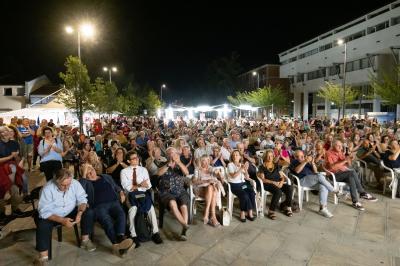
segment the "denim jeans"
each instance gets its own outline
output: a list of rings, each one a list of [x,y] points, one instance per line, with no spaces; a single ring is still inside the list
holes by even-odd
[[[102,203],[96,206],[94,209],[96,219],[101,225],[107,236],[112,243],[113,244],[117,244],[117,235],[125,235],[126,225],[126,216],[123,210],[119,201],[114,201],[112,202]]]
[[[360,181],[358,175],[354,169],[348,169],[350,170],[335,173],[336,181],[339,182],[345,182],[349,184],[350,188],[350,192],[352,200],[353,204],[354,203],[358,202],[359,198],[359,194],[365,193]]]
[[[317,186],[318,184],[319,196],[319,200],[321,205],[326,206],[327,204],[328,192],[332,192],[334,189],[332,184],[327,181],[324,175],[320,173],[313,175],[308,175],[299,180],[301,181],[300,182],[301,186],[308,187],[312,188]]]

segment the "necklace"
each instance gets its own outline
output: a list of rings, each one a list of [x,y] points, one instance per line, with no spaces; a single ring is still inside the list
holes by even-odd
[[[270,166],[266,166],[267,170],[270,172],[272,172],[273,171],[275,166],[274,165],[273,163],[271,167]]]

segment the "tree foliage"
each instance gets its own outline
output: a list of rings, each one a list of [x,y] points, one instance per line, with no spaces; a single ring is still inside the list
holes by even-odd
[[[381,79],[378,79],[378,77],[370,74],[370,80],[371,86],[376,94],[380,96],[388,104],[400,104],[400,87],[398,79],[400,79],[400,64],[396,69],[395,73],[390,74],[388,73],[383,73]]]
[[[231,93],[238,88],[238,81],[237,77],[243,70],[239,62],[239,54],[236,52],[232,52],[230,56],[226,57],[222,57],[215,60],[209,65],[207,73],[207,77],[209,85],[214,91],[222,94],[227,95]]]
[[[338,84],[329,82],[325,82],[325,84],[318,93],[318,96],[327,100],[334,103],[338,108],[339,112],[338,113],[338,120],[340,117],[340,108],[342,107],[343,103],[343,86],[342,86]],[[346,85],[345,90],[345,95],[344,104],[346,104],[352,102],[358,98],[359,92],[358,92],[351,87]]]
[[[115,83],[106,82],[101,78],[96,78],[90,97],[90,102],[92,106],[93,110],[99,113],[112,114],[113,112],[118,110],[118,90]]]
[[[66,60],[65,65],[66,69],[65,73],[60,73],[59,76],[64,81],[65,88],[58,96],[58,102],[63,103],[68,109],[72,109],[75,113],[79,121],[79,126],[81,133],[83,130],[83,116],[84,112],[90,110],[91,104],[90,106],[89,95],[91,95],[92,87],[90,83],[90,79],[87,68],[81,61],[78,57],[70,56]]]
[[[227,98],[229,102],[233,105],[238,106],[242,104],[248,104],[259,107],[267,107],[273,105],[278,108],[287,105],[288,98],[280,87],[273,88],[269,86],[267,87],[259,88],[256,90],[248,92],[239,92],[234,96],[228,96]]]
[[[144,106],[147,111],[149,115],[155,115],[157,108],[160,108],[162,105],[162,103],[158,96],[158,95],[154,90],[150,89],[148,92],[147,96],[145,97]]]

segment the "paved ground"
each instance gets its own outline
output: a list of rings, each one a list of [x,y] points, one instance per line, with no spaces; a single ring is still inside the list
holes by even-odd
[[[365,203],[367,210],[361,213],[349,206],[350,201],[341,201],[338,206],[330,203],[329,207],[335,216],[331,219],[324,218],[315,213],[318,208],[316,196],[311,195],[310,202],[304,204],[304,210],[290,218],[280,214],[275,222],[266,218],[242,224],[236,218],[229,227],[214,228],[200,223],[201,214],[196,216],[195,223],[189,230],[189,240],[185,242],[176,241],[173,232],[178,232],[180,228],[170,214],[166,215],[164,229],[161,233],[165,243],[157,246],[151,242],[145,243],[138,249],[131,251],[123,260],[111,254],[110,244],[101,228],[95,229],[95,240],[98,247],[94,253],[88,253],[76,247],[72,229],[63,229],[63,243],[56,242],[56,233],[53,234],[53,258],[51,265],[197,265],[358,265],[400,265],[400,199],[392,200],[387,196],[374,193],[380,200],[376,203]],[[37,254],[34,249],[35,245],[35,230],[32,218],[16,219],[9,228],[13,230],[27,229],[17,232],[13,232],[0,241],[0,265],[30,265]],[[32,174],[32,185],[38,183],[37,174]]]

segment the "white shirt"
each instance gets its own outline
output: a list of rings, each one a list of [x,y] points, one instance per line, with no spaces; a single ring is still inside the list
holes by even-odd
[[[46,184],[42,190],[39,201],[38,206],[39,218],[46,219],[52,215],[56,215],[61,217],[65,217],[75,209],[79,205],[87,202],[87,195],[81,184],[76,180],[72,179],[71,185],[69,187],[65,192],[59,190],[59,189],[54,181],[50,181]]]
[[[223,160],[229,161],[230,160],[230,156],[231,154],[229,150],[222,146],[221,148],[221,152],[222,154]]]
[[[146,180],[148,184],[149,188],[139,187],[138,190],[144,192],[152,187],[151,186],[149,175],[148,172],[146,168],[141,166],[138,166],[134,167],[130,166],[120,171],[122,172],[120,174],[121,184],[122,186],[125,191],[130,192],[132,188],[132,182],[133,168],[136,168],[136,178],[137,184],[139,184]]]
[[[240,174],[239,174],[235,177],[231,177],[231,175],[229,175],[228,181],[231,183],[241,183],[245,182],[245,175],[241,169],[240,170],[241,170]],[[231,162],[231,163],[228,164],[228,173],[230,174],[234,174],[234,173],[239,171],[239,169],[235,164]]]
[[[211,155],[209,154],[208,154],[207,147],[200,148],[200,147],[196,149],[194,153],[194,157],[196,160],[200,158],[203,155]]]

